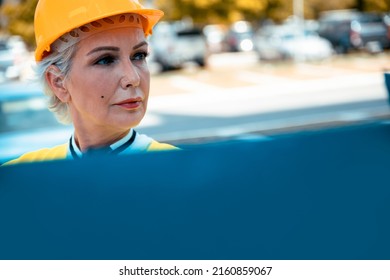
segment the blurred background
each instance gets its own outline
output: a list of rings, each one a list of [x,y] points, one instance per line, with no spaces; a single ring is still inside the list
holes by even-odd
[[[224,139],[250,140],[255,139],[266,139],[278,133],[318,129],[349,124],[389,119],[388,91],[385,85],[384,75],[390,68],[390,0],[156,0],[142,1],[145,6],[162,9],[166,16],[155,28],[150,41],[151,52],[147,59],[152,75],[151,96],[147,115],[137,130],[158,140],[180,145],[215,142]],[[72,127],[59,124],[47,109],[41,87],[34,77],[33,69],[34,65],[33,54],[35,46],[33,18],[37,0],[0,0],[0,164],[25,152],[66,142],[72,131]]]

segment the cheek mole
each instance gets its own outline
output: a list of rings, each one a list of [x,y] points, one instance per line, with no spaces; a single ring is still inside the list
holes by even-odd
[[[105,96],[101,96],[102,100],[104,97]]]

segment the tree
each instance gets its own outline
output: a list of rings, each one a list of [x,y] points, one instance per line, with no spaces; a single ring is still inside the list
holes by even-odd
[[[5,31],[10,34],[19,35],[25,40],[28,45],[33,46],[35,45],[35,41],[33,24],[34,18],[34,13],[38,0],[24,0],[17,4],[6,4],[2,5],[0,11],[0,15],[3,19],[4,16],[6,19]]]
[[[357,0],[357,5],[356,5],[359,10],[366,11],[373,11],[371,12],[378,11],[384,11],[388,12],[390,9],[390,1],[388,0]]]
[[[202,23],[214,23],[216,22],[229,23],[239,19],[244,19],[252,21],[256,21],[265,18],[271,19],[275,21],[282,21],[293,14],[293,0],[154,0],[155,5],[166,13],[165,20],[178,20],[185,17],[191,17],[195,22]],[[390,10],[390,0],[304,0],[305,18],[316,19],[322,11],[341,9],[357,9],[363,11],[367,11],[386,12]]]
[[[191,18],[195,23],[205,24],[214,23],[231,23],[237,20],[248,20],[254,22],[258,22],[264,19],[271,19],[276,22],[280,22],[286,19],[293,14],[293,0],[154,0],[154,5],[165,12],[164,20],[179,20],[187,18]],[[38,0],[20,0],[19,4],[4,4],[0,6],[0,19],[6,19],[6,22],[0,22],[2,29],[8,33],[22,36],[32,48],[35,44],[33,24],[35,8]],[[304,0],[304,8],[305,18],[310,19],[316,19],[323,10],[348,9],[354,8],[363,11],[389,12],[390,8],[390,0]]]

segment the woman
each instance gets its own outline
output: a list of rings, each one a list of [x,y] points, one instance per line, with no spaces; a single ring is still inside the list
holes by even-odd
[[[144,135],[138,134],[133,128],[139,124],[146,112],[149,93],[150,76],[146,60],[148,49],[147,36],[151,34],[153,27],[163,15],[162,10],[146,9],[135,0],[69,0],[65,1],[47,0],[39,0],[36,8],[34,20],[37,45],[35,56],[38,67],[38,72],[45,86],[45,94],[49,96],[49,109],[55,113],[61,123],[73,123],[74,132],[68,143],[51,148],[25,154],[9,163],[14,163],[61,159],[78,159],[94,153],[129,154],[128,153],[175,149],[172,145],[160,143]]]

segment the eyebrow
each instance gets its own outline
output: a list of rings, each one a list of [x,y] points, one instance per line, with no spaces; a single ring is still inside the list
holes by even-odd
[[[97,52],[104,51],[119,51],[120,49],[120,48],[112,46],[102,46],[94,49],[87,53],[87,55],[90,55]],[[147,45],[149,44],[145,41],[143,41],[133,47],[133,50],[137,49],[145,45]]]
[[[143,41],[133,47],[133,51],[134,50],[141,47],[145,45],[147,45],[149,44],[145,41]]]
[[[117,51],[121,50],[117,47],[107,46],[100,46],[102,47],[98,47],[94,49],[87,53],[87,55],[90,55],[96,52],[105,51],[109,50],[110,51]]]

